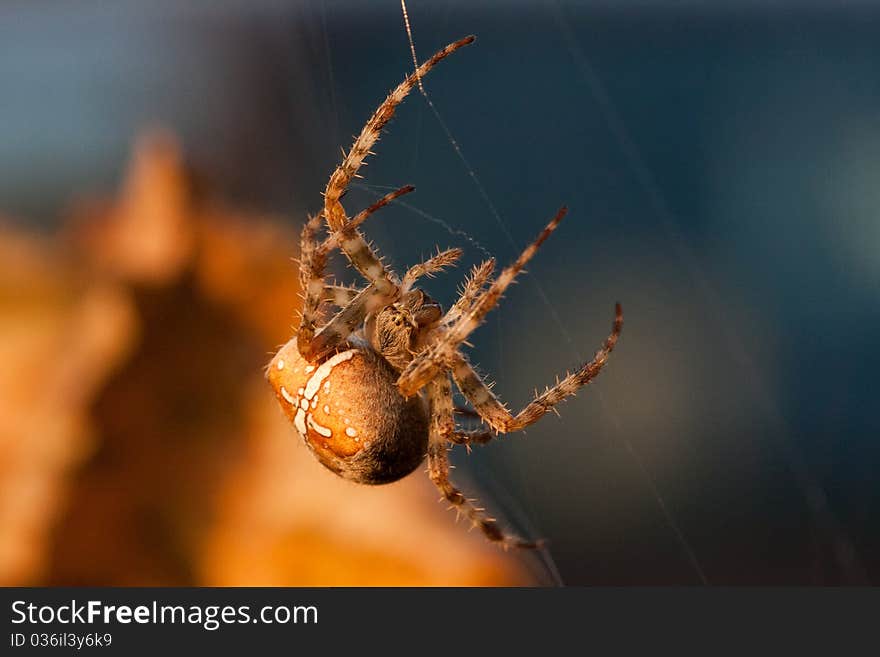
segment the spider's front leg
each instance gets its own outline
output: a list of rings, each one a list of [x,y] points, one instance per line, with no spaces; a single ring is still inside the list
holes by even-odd
[[[452,390],[448,375],[444,373],[431,381],[426,387],[430,410],[430,418],[428,453],[428,472],[432,481],[442,493],[444,498],[457,512],[465,515],[474,527],[478,527],[488,539],[504,547],[535,548],[539,547],[539,543],[525,540],[506,534],[499,526],[496,519],[488,517],[456,488],[449,479],[448,442],[453,440],[456,434],[453,413]]]
[[[453,264],[460,258],[463,252],[460,248],[452,248],[443,251],[439,251],[436,255],[410,268],[405,274],[401,283],[401,293],[405,294],[414,286],[418,279],[425,276],[432,277],[436,273]]]
[[[473,42],[476,37],[468,36],[448,45],[433,55],[394,89],[372,114],[341,163],[331,175],[324,193],[324,217],[331,234],[341,231],[347,231],[340,241],[340,247],[355,267],[383,294],[389,295],[396,283],[394,275],[382,265],[381,261],[357,229],[355,221],[349,224],[341,200],[350,183],[371,153],[384,128],[394,115],[397,107],[410,92],[433,67],[456,50]]]
[[[317,250],[328,251],[333,248],[339,248],[355,268],[383,294],[390,296],[397,291],[397,282],[395,274],[383,265],[381,259],[372,247],[365,239],[358,228],[369,216],[395,199],[416,190],[413,186],[408,185],[386,195],[370,206],[356,215],[353,219],[348,220],[340,202],[336,202],[334,214],[325,207],[325,212],[331,232],[330,236]],[[337,217],[334,221],[329,221],[331,216]],[[341,220],[337,216],[341,214]]]
[[[312,362],[326,354],[348,337],[364,318],[371,308],[383,301],[395,298],[400,293],[397,285],[393,283],[357,230],[358,226],[376,211],[395,199],[414,190],[413,186],[405,186],[387,195],[356,215],[351,221],[347,221],[321,243],[316,240],[321,224],[321,214],[310,218],[303,229],[301,239],[300,281],[305,293],[301,321],[297,336],[298,349],[302,357]],[[356,255],[347,254],[352,262],[369,272],[378,267],[384,273],[374,283],[360,293],[341,286],[326,286],[325,273],[329,253],[336,248],[346,247]],[[331,301],[342,308],[321,330],[316,332],[320,306],[324,301]]]
[[[472,300],[465,307],[453,308],[458,314],[457,318],[449,324],[438,341],[413,359],[399,377],[398,384],[401,393],[407,397],[414,394],[443,369],[451,367],[458,348],[480,324],[486,315],[498,302],[506,289],[513,283],[517,276],[563,219],[567,212],[567,208],[563,206],[537,237],[521,254],[514,263],[505,268],[486,290],[481,290],[482,282],[486,281],[491,272],[491,268],[484,274],[476,272],[469,283],[480,277],[481,286],[468,285],[465,291],[472,295]]]
[[[493,257],[472,268],[471,274],[465,281],[461,289],[459,297],[453,305],[440,321],[441,325],[447,326],[452,324],[464,313],[468,311],[479,297],[485,284],[489,281],[496,265]]]
[[[397,107],[409,93],[434,66],[461,47],[471,44],[476,38],[471,35],[449,44],[435,54],[421,65],[393,90],[376,110],[367,122],[344,159],[331,176],[325,190],[325,215],[330,230],[338,230],[345,223],[345,214],[339,202],[351,181],[356,175],[379,138],[383,129],[393,116]]]
[[[393,116],[397,107],[407,95],[434,66],[450,54],[474,41],[474,36],[469,36],[452,43],[436,53],[394,89],[367,122],[342,162],[331,175],[324,193],[324,208],[321,215],[326,221],[330,235],[324,243],[316,246],[314,242],[317,226],[314,220],[310,220],[303,232],[301,280],[306,293],[302,319],[297,338],[298,349],[303,357],[312,361],[327,353],[351,333],[350,323],[358,318],[363,319],[373,302],[391,302],[400,294],[396,276],[382,264],[381,260],[359,231],[358,226],[371,214],[398,196],[411,192],[413,188],[408,186],[391,193],[350,220],[340,200],[380,136],[384,127]],[[322,329],[316,332],[318,310],[326,295],[324,283],[324,270],[329,250],[338,247],[371,284],[368,295],[356,297]]]

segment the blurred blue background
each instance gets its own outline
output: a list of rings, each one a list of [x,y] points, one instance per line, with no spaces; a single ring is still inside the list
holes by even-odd
[[[477,34],[477,44],[451,57],[425,80],[426,89],[466,157],[465,165],[424,99],[416,93],[403,105],[346,205],[352,211],[389,187],[413,183],[418,192],[369,222],[367,231],[395,267],[405,268],[438,245],[466,248],[465,267],[491,254],[509,262],[563,202],[571,214],[474,340],[473,359],[498,382],[496,392],[516,408],[563,370],[591,356],[610,328],[615,300],[623,304],[626,321],[620,345],[595,385],[529,430],[457,459],[460,474],[476,479],[519,530],[548,538],[562,578],[568,584],[848,584],[880,581],[880,451],[876,377],[880,356],[880,13],[875,3],[760,2],[474,2],[409,0],[418,58],[465,34]],[[260,2],[7,2],[0,6],[0,213],[48,231],[76,195],[115,188],[134,136],[149,124],[175,130],[204,181],[229,199],[256,209],[281,211],[295,223],[318,208],[326,179],[372,110],[412,66],[398,2]],[[464,268],[429,283],[431,293],[449,304]]]

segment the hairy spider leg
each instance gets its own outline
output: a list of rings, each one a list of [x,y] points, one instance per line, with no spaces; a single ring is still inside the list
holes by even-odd
[[[322,301],[329,303],[340,308],[344,307],[353,301],[359,291],[358,289],[349,287],[342,285],[326,285],[323,289],[323,297]]]
[[[448,266],[454,265],[456,261],[460,258],[463,252],[461,248],[451,248],[437,253],[436,255],[410,268],[404,276],[401,285],[401,294],[408,292],[415,284],[419,278],[426,276],[430,277]]]
[[[303,357],[310,362],[315,362],[328,354],[339,346],[355,331],[360,327],[368,314],[387,304],[391,299],[378,292],[373,284],[369,284],[355,295],[354,299],[342,308],[324,325],[317,331],[309,344],[305,346],[298,344],[298,349]]]
[[[489,443],[494,439],[495,435],[491,429],[482,428],[468,429],[459,429],[457,428],[449,438],[450,442],[455,444],[464,445],[470,452],[470,446],[476,444],[483,445]]]
[[[320,247],[328,251],[338,247],[349,260],[352,265],[370,282],[376,283],[379,290],[385,289],[383,281],[393,283],[389,290],[396,286],[399,282],[394,272],[385,268],[380,257],[370,243],[368,243],[358,228],[369,216],[395,199],[416,190],[414,186],[406,185],[386,195],[367,208],[356,215],[350,221],[346,220],[338,230],[334,230]]]
[[[453,305],[440,321],[441,325],[448,325],[454,322],[465,312],[470,309],[494,271],[495,261],[493,257],[472,268],[471,276],[466,278],[461,288],[459,297]]]
[[[413,395],[444,368],[448,368],[459,345],[478,327],[485,316],[499,301],[503,293],[561,221],[567,212],[567,208],[563,206],[537,237],[521,254],[513,264],[504,269],[485,291],[481,293],[430,349],[423,352],[412,361],[402,373],[398,381],[398,385],[403,395],[408,397]]]
[[[336,305],[341,307],[353,302],[357,297],[357,291],[339,286],[326,286],[325,271],[329,252],[337,247],[340,240],[344,241],[357,231],[357,227],[372,214],[396,198],[414,190],[413,186],[406,186],[388,194],[358,214],[338,231],[329,236],[321,244],[316,241],[321,222],[320,216],[311,217],[302,230],[301,241],[300,279],[305,295],[299,331],[297,335],[297,344],[300,354],[308,360],[312,360],[329,351],[339,343],[330,339],[336,335],[343,339],[352,332],[336,330],[353,316],[373,303],[374,299],[362,299],[358,308],[353,308],[350,313],[339,318],[333,329],[323,332],[321,344],[313,344],[321,304],[331,296]],[[374,290],[378,300],[386,298]],[[391,294],[398,293],[396,285]]]
[[[455,435],[455,425],[453,415],[452,390],[448,375],[444,373],[430,381],[426,388],[430,407],[430,422],[428,450],[428,470],[430,478],[441,492],[444,498],[458,513],[462,514],[490,540],[504,547],[533,548],[539,547],[539,543],[528,541],[507,534],[500,528],[496,519],[486,516],[482,509],[475,506],[472,500],[467,499],[449,479],[448,443]]]
[[[321,304],[324,298],[325,274],[327,251],[321,249],[316,238],[321,227],[321,219],[320,214],[309,218],[301,231],[299,280],[304,295],[299,328],[297,334],[297,339],[301,354],[305,357],[304,348],[308,348],[315,334]]]
[[[326,250],[314,245],[317,228],[310,219],[303,231],[300,279],[306,292],[297,343],[301,356],[312,361],[335,346],[331,338],[344,339],[353,330],[346,327],[343,320],[360,314],[375,301],[395,299],[399,292],[395,275],[387,269],[358,229],[359,225],[373,212],[397,197],[413,190],[409,185],[384,197],[349,221],[340,200],[350,182],[364,162],[396,108],[422,76],[427,74],[435,65],[456,50],[473,42],[475,37],[469,36],[448,45],[436,53],[398,86],[377,109],[368,121],[343,161],[330,177],[325,191],[323,215],[330,234]],[[323,334],[321,345],[313,345],[320,305],[324,297],[324,274],[328,251],[337,245],[354,266],[373,284],[372,293],[376,298],[368,300],[357,296],[362,304],[344,317],[340,311],[331,321],[335,325]]]
[[[569,397],[575,395],[580,388],[590,383],[599,373],[605,364],[620,335],[623,320],[621,306],[617,303],[612,331],[594,357],[573,373],[566,373],[566,377],[551,388],[548,388],[514,416],[496,396],[476,372],[463,355],[457,352],[453,358],[452,374],[457,386],[468,401],[472,404],[483,420],[499,433],[508,433],[522,429],[537,421],[557,404]]]
[[[407,95],[434,66],[452,53],[475,40],[475,36],[469,36],[448,45],[436,53],[394,89],[372,115],[339,166],[330,177],[324,195],[324,216],[331,234],[342,229],[346,223],[346,213],[340,201],[349,184],[370,153],[373,145],[377,142],[384,127],[393,116],[397,107]],[[378,292],[387,296],[393,296],[393,291],[396,287],[393,274],[385,268],[370,246],[357,230],[353,235],[340,241],[340,248],[358,269],[375,285]]]

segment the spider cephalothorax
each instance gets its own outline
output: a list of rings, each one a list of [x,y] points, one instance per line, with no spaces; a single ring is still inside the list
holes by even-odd
[[[368,319],[365,329],[373,348],[381,354],[395,369],[402,371],[424,344],[429,331],[442,318],[442,307],[421,290],[414,289],[403,296],[400,301],[383,308]]]
[[[436,63],[475,38],[468,36],[443,48],[404,80],[377,109],[326,186],[323,211],[308,221],[302,233],[300,279],[306,294],[298,334],[279,350],[269,365],[268,376],[284,412],[321,463],[340,476],[366,484],[388,483],[409,474],[427,458],[429,475],[449,503],[483,531],[487,538],[504,546],[533,547],[537,544],[504,534],[494,519],[486,516],[450,482],[447,452],[451,444],[486,444],[499,433],[516,431],[532,424],[598,374],[616,343],[622,327],[622,312],[618,304],[612,331],[594,358],[537,397],[516,415],[511,414],[474,370],[460,348],[566,214],[563,207],[518,259],[493,279],[494,259],[475,267],[456,302],[446,312],[414,283],[451,265],[462,255],[460,249],[448,249],[409,269],[402,279],[384,266],[358,228],[375,211],[414,188],[407,185],[350,218],[341,204],[342,196],[401,101]],[[327,284],[325,270],[329,253],[338,248],[369,283],[362,290]],[[486,427],[468,430],[457,426],[454,415],[452,380]],[[335,306],[340,309],[325,322],[326,310]],[[328,236],[319,240],[323,219]]]

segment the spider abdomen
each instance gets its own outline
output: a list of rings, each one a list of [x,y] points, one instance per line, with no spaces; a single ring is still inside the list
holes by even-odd
[[[428,418],[424,401],[418,395],[405,399],[398,390],[396,383],[398,374],[385,360],[359,339],[353,338],[336,352],[314,363],[307,362],[299,353],[295,337],[281,348],[270,363],[267,376],[286,415],[306,444],[324,466],[343,477],[360,483],[377,484],[392,482],[412,472],[423,460],[427,450],[428,434]]]

